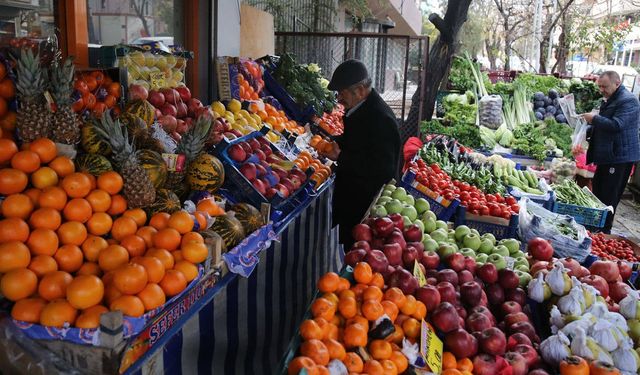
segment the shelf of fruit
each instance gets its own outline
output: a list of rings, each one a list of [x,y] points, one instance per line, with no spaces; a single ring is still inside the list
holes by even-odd
[[[422,201],[407,199],[405,203],[415,209],[403,213],[368,219],[352,228],[355,243],[345,256],[345,264],[353,268],[353,275],[328,273],[318,280],[318,292],[286,358],[288,374],[298,374],[303,367],[310,373],[323,373],[329,368],[345,372],[388,373],[414,373],[417,368],[425,369],[422,347],[421,320],[443,341],[438,361],[426,361],[432,372],[447,374],[513,374],[517,375],[572,374],[635,374],[640,368],[639,346],[640,315],[638,294],[625,282],[631,275],[631,267],[625,262],[596,261],[587,269],[571,258],[556,259],[551,245],[545,239],[535,238],[528,242],[523,253],[520,242],[512,238],[498,241],[490,234],[481,234],[465,226],[450,229],[446,222],[439,221]],[[394,190],[394,186],[388,185],[383,189]],[[421,218],[414,219],[414,210]]]

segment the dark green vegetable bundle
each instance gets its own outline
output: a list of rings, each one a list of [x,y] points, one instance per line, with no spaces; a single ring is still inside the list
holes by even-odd
[[[513,132],[514,139],[511,144],[512,148],[520,151],[541,161],[545,159],[550,151],[556,148],[562,151],[563,155],[570,155],[571,151],[571,136],[573,132],[571,128],[565,124],[560,124],[552,119],[548,119],[543,122],[541,121],[532,122],[518,125]]]

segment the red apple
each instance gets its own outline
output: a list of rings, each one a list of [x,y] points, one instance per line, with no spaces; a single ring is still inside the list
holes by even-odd
[[[512,371],[512,375],[527,375],[528,367],[525,358],[521,354],[513,352],[509,352],[505,354],[505,360],[511,365]]]
[[[415,298],[423,303],[426,307],[429,312],[433,310],[436,306],[440,304],[441,298],[439,292],[437,288],[431,285],[425,285],[418,288],[415,293]]]
[[[488,301],[490,305],[495,306],[499,305],[503,303],[505,299],[505,295],[504,290],[499,284],[495,283],[496,284],[491,284],[486,287],[486,292]]]
[[[242,162],[247,159],[247,155],[243,148],[238,144],[233,144],[227,148],[227,153],[231,159],[237,162]]]
[[[508,331],[512,334],[517,333],[522,333],[529,337],[531,341],[537,344],[540,340],[537,334],[535,329],[531,323],[527,321],[520,321],[508,327]],[[517,346],[516,349],[517,352]]]
[[[530,273],[534,278],[540,270],[549,270],[551,267],[550,263],[546,261],[537,261],[533,263],[533,264],[530,268]]]
[[[511,289],[518,287],[519,283],[519,279],[517,275],[514,271],[507,269],[503,269],[498,272],[498,277],[500,285],[506,290]]]
[[[522,306],[526,305],[526,300],[527,296],[525,291],[523,289],[519,288],[515,288],[515,289],[506,290],[505,293],[505,299],[508,301],[514,301],[521,305]]]
[[[529,253],[536,259],[544,261],[548,261],[552,259],[554,250],[550,243],[544,239],[536,237],[528,241],[527,246],[527,252]]]
[[[246,178],[250,181],[255,180],[257,177],[257,171],[256,167],[254,163],[244,163],[239,169],[242,174]]]
[[[493,325],[489,317],[484,314],[476,312],[469,315],[466,320],[466,329],[472,333],[485,331],[484,330],[492,327]]]
[[[287,186],[286,186],[281,183],[279,183],[274,186],[274,187],[283,198],[285,198],[289,197],[290,193],[290,191]]]
[[[498,282],[498,271],[494,264],[490,263],[486,263],[479,268],[478,268],[476,272],[478,276],[484,282],[488,284],[492,284]]]
[[[260,150],[255,150],[257,151],[253,151],[253,154],[261,161],[267,160],[266,159],[266,155]]]
[[[381,272],[386,271],[387,267],[389,264],[387,259],[383,252],[379,250],[372,250],[368,252],[364,259],[365,262],[369,263],[369,264],[374,272]]]
[[[162,127],[165,132],[170,133],[176,131],[177,125],[177,121],[175,117],[174,116],[166,115],[161,115],[158,119],[158,121],[161,125]]]
[[[476,338],[463,329],[459,328],[445,334],[445,342],[446,348],[458,358],[468,358],[476,355],[478,348],[478,342]]]
[[[420,227],[419,228],[416,224],[412,224],[403,229],[403,234],[406,241],[409,242],[421,241],[422,240],[423,232]]]
[[[551,375],[546,370],[542,369],[536,369],[531,371],[526,375]]]
[[[438,267],[440,262],[439,257],[437,253],[433,251],[424,251],[421,259],[421,263],[424,265],[427,270],[434,270]]]
[[[499,365],[497,361],[497,357],[489,354],[481,353],[476,356],[473,360],[473,375],[494,375],[499,374],[500,368],[503,367]]]
[[[394,229],[389,235],[386,240],[386,243],[398,243],[403,251],[406,249],[406,241],[401,231],[402,230]]]
[[[520,313],[522,312],[522,306],[519,304],[513,301],[505,301],[500,307],[501,313],[502,311],[503,316],[508,316],[509,314]]]
[[[483,314],[484,315],[488,317],[492,323],[492,325],[496,325],[496,320],[494,316],[488,308],[484,306],[476,306],[470,310],[470,314],[477,313]]]
[[[482,290],[480,285],[474,281],[470,281],[465,283],[460,286],[460,291],[461,299],[465,305],[473,307],[479,304],[481,298],[481,294]]]
[[[458,329],[460,324],[458,314],[454,306],[450,303],[446,302],[441,302],[435,309],[431,314],[431,320],[434,326],[441,331],[445,333],[451,332]]]
[[[454,286],[458,286],[459,282],[458,274],[454,271],[450,269],[444,269],[439,271],[438,270],[437,278],[439,282],[448,282]]]
[[[462,271],[465,267],[464,255],[460,253],[455,253],[453,254],[448,256],[445,260],[445,261],[453,271],[458,272]]]
[[[522,333],[516,333],[511,335],[510,335],[507,341],[507,350],[511,351],[512,350],[518,345],[522,344],[526,345],[533,346],[533,345],[529,337]]]
[[[416,261],[420,262],[420,258],[421,254],[415,247],[411,246],[408,245],[404,251],[402,253],[402,261],[405,267],[409,269],[412,269]]]
[[[355,242],[351,249],[355,249],[359,248],[363,249],[368,252],[369,251],[371,250],[371,247],[369,242],[360,240],[362,241],[359,241]]]
[[[164,105],[165,101],[165,99],[164,95],[160,92],[153,90],[151,90],[148,95],[148,101],[156,108],[160,108]]]
[[[474,281],[474,278],[471,272],[465,269],[458,273],[458,281],[461,285],[467,282],[471,282]]]
[[[391,214],[387,216],[393,221],[396,228],[397,228],[401,233],[404,228],[404,218],[399,214]]]
[[[394,224],[392,220],[388,217],[381,217],[375,219],[373,228],[374,234],[378,237],[386,237],[391,234],[394,228]]]
[[[259,179],[253,179],[255,180],[251,181],[252,184],[260,194],[264,195],[262,196],[266,195],[266,187],[264,183]]]
[[[371,241],[373,238],[373,234],[371,229],[368,225],[364,224],[358,224],[353,227],[352,232],[352,236],[355,241]]]
[[[523,356],[528,367],[528,368],[532,368],[534,366],[539,362],[540,358],[537,353],[533,346],[520,344],[515,347],[512,351],[519,354]]]
[[[382,250],[388,260],[390,265],[395,266],[402,265],[402,256],[403,252],[399,244],[395,243],[385,244]]]
[[[482,331],[479,343],[480,350],[485,353],[495,355],[504,355],[506,348],[506,337],[504,333],[499,329],[495,327],[492,327]]]
[[[181,100],[186,103],[187,102],[192,98],[191,95],[191,93],[188,87],[184,86],[180,86],[176,88],[175,91],[177,91],[179,95]]]
[[[468,256],[465,256],[464,258],[465,270],[469,271],[472,275],[475,275],[476,274],[477,266],[475,259],[472,258]]]
[[[267,175],[267,170],[263,165],[259,164],[255,164],[256,166],[257,176],[260,177]],[[238,152],[239,156],[242,156],[242,154],[239,150]],[[245,159],[246,157],[246,152],[245,154]],[[244,151],[243,149],[242,151]]]
[[[530,321],[528,316],[524,313],[520,311],[521,312],[516,312],[505,315],[504,319],[506,326],[510,327],[511,326],[516,323],[521,322],[528,322]]]
[[[367,253],[364,249],[354,249],[345,254],[344,260],[347,265],[354,267],[359,262],[363,260]],[[272,188],[271,188],[267,190],[269,190],[278,191]]]
[[[436,286],[441,298],[441,301],[450,303],[454,303],[457,301],[455,288],[454,287],[451,283],[445,281],[443,282],[439,282]]]
[[[404,269],[400,268],[389,275],[387,281],[388,287],[398,287],[406,295],[412,295],[419,286],[417,279],[408,271]]]

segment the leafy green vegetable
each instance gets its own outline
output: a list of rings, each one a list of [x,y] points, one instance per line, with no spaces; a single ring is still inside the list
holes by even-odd
[[[440,120],[422,121],[420,128],[422,134],[443,134],[455,139],[460,143],[468,147],[477,148],[481,146],[482,144],[479,127],[472,123],[465,123],[463,122],[453,123],[448,126],[444,125]]]
[[[477,85],[473,75],[473,71],[464,57],[456,56],[453,59],[449,75],[449,82],[451,86],[451,89],[463,92],[468,91],[474,91]],[[487,73],[482,73],[483,82],[485,86],[489,87],[491,85]],[[479,62],[475,65],[479,67]]]
[[[320,74],[319,69],[315,64],[305,65],[296,64],[292,54],[287,53],[281,56],[273,73],[274,78],[280,83],[299,105],[312,105],[319,116],[324,112],[331,112],[335,106],[336,100],[335,95],[324,87],[322,83],[324,79]]]
[[[543,76],[532,73],[520,73],[514,81],[514,84],[520,84],[524,85],[529,93],[540,92],[547,93],[550,89],[554,89],[563,94],[569,92],[564,81],[553,76]]]
[[[544,160],[547,156],[548,152],[556,148],[561,151],[565,155],[569,155],[571,151],[571,140],[572,130],[568,125],[558,123],[552,119],[548,119],[543,122],[539,121],[526,123],[518,125],[513,132],[514,139],[511,144],[512,148],[521,151],[525,154],[533,157],[540,161]],[[556,144],[549,143],[548,139]]]
[[[576,113],[581,113],[590,112],[594,108],[600,105],[602,96],[597,86],[593,81],[572,81],[568,91],[574,95],[576,109]]]
[[[496,82],[496,83],[488,86],[487,88],[490,94],[503,96],[503,101],[505,97],[509,97],[514,94],[513,93],[514,89],[513,84],[504,82]]]

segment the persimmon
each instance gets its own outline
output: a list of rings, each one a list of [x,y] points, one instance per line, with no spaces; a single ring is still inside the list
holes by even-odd
[[[143,266],[147,272],[148,278],[148,283],[159,283],[164,276],[165,272],[165,267],[163,262],[159,258],[151,256],[146,256],[142,257],[139,257],[132,259],[132,262],[139,264]]]
[[[17,268],[5,273],[0,280],[0,291],[5,298],[12,301],[17,301],[21,299],[29,297],[36,292],[38,284],[38,278],[34,272],[26,268]]]
[[[403,373],[408,367],[408,360],[404,354],[401,353],[403,352],[397,351],[393,351],[392,356],[391,354],[390,360],[393,361],[396,366],[397,372],[399,373]]]
[[[28,196],[32,202],[33,206],[34,204],[34,209],[39,208],[38,201],[42,191],[43,190],[35,188],[31,188],[24,191],[24,194]]]
[[[149,225],[153,227],[158,231],[168,227],[168,223],[170,216],[171,215],[165,212],[160,212],[155,214],[150,218]]]
[[[158,230],[151,226],[142,226],[144,227],[140,227],[136,232],[136,236],[137,235],[143,238],[145,242],[147,248],[149,248],[153,247],[153,238],[157,232],[157,231]]]
[[[404,314],[410,316],[416,312],[417,308],[417,301],[413,295],[408,295],[405,302],[401,308],[400,307],[400,311]]]
[[[185,277],[179,270],[170,269],[165,272],[163,279],[158,283],[168,297],[172,297],[178,294],[184,290],[187,286],[187,282]]]
[[[64,298],[66,297],[66,291],[67,287],[74,278],[69,273],[62,271],[56,271],[46,274],[40,281],[38,287],[38,295],[48,301]]]
[[[104,285],[101,279],[94,275],[80,275],[75,277],[71,283],[67,287],[67,299],[72,306],[78,309],[85,309],[98,304],[102,301],[104,294]]]
[[[47,207],[39,208],[32,213],[29,219],[29,225],[34,229],[42,228],[43,229],[57,230],[60,226],[62,222],[62,218],[59,211],[52,208]]]
[[[395,329],[393,333],[385,338],[388,341],[397,344],[401,344],[405,336],[402,328],[401,325],[397,324],[394,323],[394,327]]]
[[[385,282],[384,283],[384,278],[381,273],[375,272],[377,273],[374,273],[370,282],[369,283],[370,286],[375,286],[381,289],[384,288]]]
[[[28,298],[22,299],[16,302],[13,307],[11,311],[11,315],[13,319],[20,321],[37,324],[40,323],[41,312],[47,304],[47,301],[43,299],[38,297]]]
[[[457,360],[454,354],[450,352],[446,351],[444,351],[442,357],[442,368],[443,370],[452,369],[457,369]]]
[[[299,328],[300,334],[304,340],[308,340],[315,339],[322,340],[324,336],[323,329],[319,326],[317,322],[311,319],[307,319],[301,323]]]
[[[446,369],[442,371],[441,375],[462,375],[462,373],[458,370],[455,368],[449,368],[451,369]]]
[[[120,292],[129,295],[134,295],[140,292],[147,285],[148,277],[146,270],[142,265],[134,263],[129,263],[116,269],[114,274],[113,283]]]
[[[342,361],[345,366],[346,366],[349,373],[361,373],[364,369],[364,364],[362,359],[357,353],[353,352],[347,352],[345,357]]]
[[[349,289],[351,285],[349,280],[342,277],[340,277],[339,281],[338,286],[335,292],[338,293]]]
[[[104,212],[96,212],[89,218],[86,224],[89,233],[96,236],[103,236],[110,232],[113,225],[113,221],[111,216]]]
[[[83,310],[77,318],[74,325],[78,328],[83,328],[87,329],[98,328],[100,325],[100,319],[101,315],[109,311],[105,306],[101,305],[96,305]]]
[[[328,300],[337,308],[337,307],[339,300],[338,296],[334,293],[330,292],[332,293],[326,293],[322,294],[322,297]]]
[[[23,268],[27,268],[31,261],[31,254],[29,248],[24,243],[17,241],[11,241],[0,244],[0,275],[14,269]]]
[[[357,284],[353,286],[352,286],[350,290],[351,290],[354,292],[357,301],[362,301],[364,290],[369,286],[366,284]]]
[[[356,295],[354,291],[350,289],[348,289],[346,290],[340,291],[338,295],[339,299],[350,297],[356,299]]]
[[[136,295],[142,302],[146,312],[157,308],[163,305],[166,301],[166,297],[161,287],[157,284],[153,283],[149,283]]]
[[[66,299],[59,299],[48,303],[42,310],[40,316],[40,324],[46,326],[57,327],[62,328],[65,324],[74,325],[77,315],[77,309],[72,306]]]
[[[315,339],[311,339],[302,343],[300,347],[300,353],[304,356],[311,358],[316,364],[325,365],[329,364],[330,358],[329,351],[322,341]]]
[[[456,368],[461,371],[467,371],[472,372],[474,367],[473,365],[473,361],[469,358],[463,358],[457,361],[457,366]]]
[[[0,141],[0,164],[3,164],[11,160],[12,157],[18,152],[18,148],[14,141],[9,139],[2,138]]]
[[[357,283],[368,284],[373,277],[373,272],[369,264],[364,262],[360,262],[356,264],[353,272],[353,276]]]
[[[143,315],[145,311],[144,305],[142,301],[137,296],[127,295],[122,295],[111,302],[109,307],[111,311],[115,311],[120,310],[124,315],[134,317],[139,317]]]
[[[338,305],[338,309],[341,315],[346,318],[351,318],[355,316],[358,312],[358,308],[356,300],[352,297],[346,297],[340,299]]]
[[[182,236],[180,247],[181,245],[181,247],[187,244],[192,242],[204,244],[205,243],[204,239],[201,234],[200,234],[196,232],[189,232],[183,235]]]
[[[416,301],[416,309],[414,313],[411,316],[419,321],[423,320],[426,316],[427,314],[427,310],[426,305],[420,301]]]

